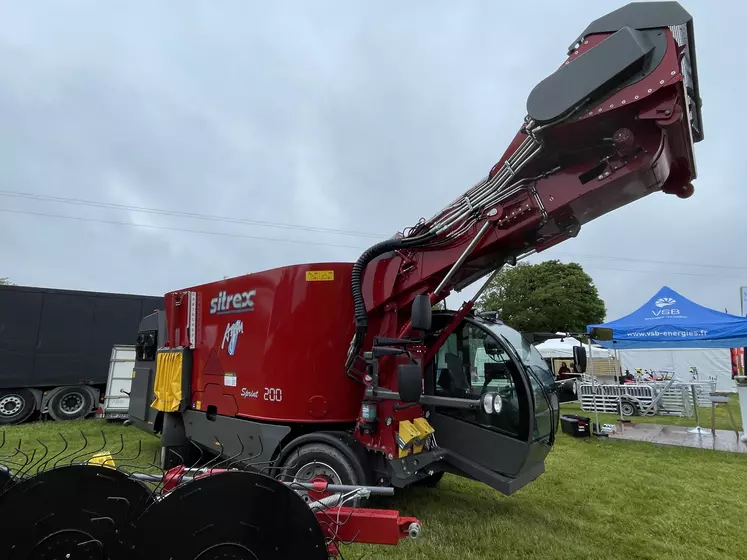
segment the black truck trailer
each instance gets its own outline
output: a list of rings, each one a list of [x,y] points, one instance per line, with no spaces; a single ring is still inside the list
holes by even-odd
[[[98,408],[105,391],[113,345],[135,345],[140,321],[155,311],[164,309],[163,297],[53,289],[0,284],[0,424],[17,424],[25,421],[36,413],[48,414],[57,421],[82,418]]]

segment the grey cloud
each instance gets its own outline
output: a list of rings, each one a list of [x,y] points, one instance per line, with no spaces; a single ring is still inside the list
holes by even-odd
[[[545,2],[519,4],[431,2],[374,4],[319,2],[189,4],[58,2],[43,8],[18,1],[4,4],[0,28],[0,189],[368,232],[388,235],[432,214],[480,179],[501,155],[520,124],[528,91],[563,61],[564,48],[591,19],[619,6],[619,2],[595,2],[593,8]],[[695,14],[707,140],[696,148],[701,177],[691,200],[655,195],[587,225],[579,237],[542,255],[581,262],[593,276],[608,304],[610,319],[633,309],[665,283],[706,305],[737,311],[739,284],[747,284],[747,267],[740,241],[747,238],[742,209],[747,201],[740,176],[742,124],[736,109],[744,82],[745,61],[730,54],[740,49],[739,36],[727,34],[722,14],[695,0],[685,6]],[[231,233],[319,241],[348,247],[302,245],[0,213],[0,274],[23,283],[77,288],[157,293],[232,275],[298,262],[354,259],[374,239],[253,227],[1,198],[0,208]],[[742,268],[666,265],[664,261],[728,265]],[[738,20],[739,4],[731,3],[730,14]]]

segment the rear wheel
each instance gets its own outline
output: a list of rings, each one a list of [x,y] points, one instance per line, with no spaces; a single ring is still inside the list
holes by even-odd
[[[83,418],[91,412],[93,405],[93,400],[88,390],[83,387],[67,387],[59,391],[53,395],[48,404],[49,415],[56,421],[74,420]]]
[[[303,487],[298,483],[311,483],[317,481],[324,481],[329,484],[358,485],[365,485],[363,469],[358,461],[352,461],[345,453],[329,444],[321,443],[308,443],[292,451],[279,467],[278,479],[290,485],[305,501],[309,502],[334,495],[332,492],[317,492]],[[352,506],[357,505],[358,499],[345,503]],[[338,500],[342,500],[342,495],[337,495]]]
[[[10,425],[22,423],[29,418],[36,408],[35,400],[32,393],[26,389],[12,389],[8,390],[0,390],[0,425]]]

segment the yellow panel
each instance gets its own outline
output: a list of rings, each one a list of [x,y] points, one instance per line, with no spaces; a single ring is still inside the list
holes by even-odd
[[[178,411],[182,396],[182,352],[158,352],[156,360],[156,373],[154,383],[154,389],[155,399],[151,405],[152,408],[166,412],[174,412]]]
[[[326,271],[306,271],[306,282],[317,281],[334,281],[334,270],[328,270]]]
[[[420,433],[415,427],[412,422],[405,420],[399,422],[399,430],[397,436],[397,442],[399,449],[399,458],[409,455],[413,443],[417,441]]]
[[[424,444],[429,436],[435,432],[434,428],[429,423],[425,418],[421,417],[413,420],[414,427],[418,430],[419,434],[417,442],[413,447],[413,452],[418,453],[422,452]]]
[[[424,417],[413,419],[413,423],[416,429],[419,431],[421,439],[425,439],[429,436],[435,432],[435,430]]]

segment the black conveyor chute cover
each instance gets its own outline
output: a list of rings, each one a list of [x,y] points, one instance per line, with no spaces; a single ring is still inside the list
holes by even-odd
[[[645,71],[646,59],[654,50],[654,42],[641,32],[625,27],[607,38],[598,45],[583,54],[569,64],[565,65],[539,83],[532,91],[527,100],[527,111],[529,116],[541,125],[567,116],[579,107],[603,98],[613,90],[623,86],[636,75]]]

